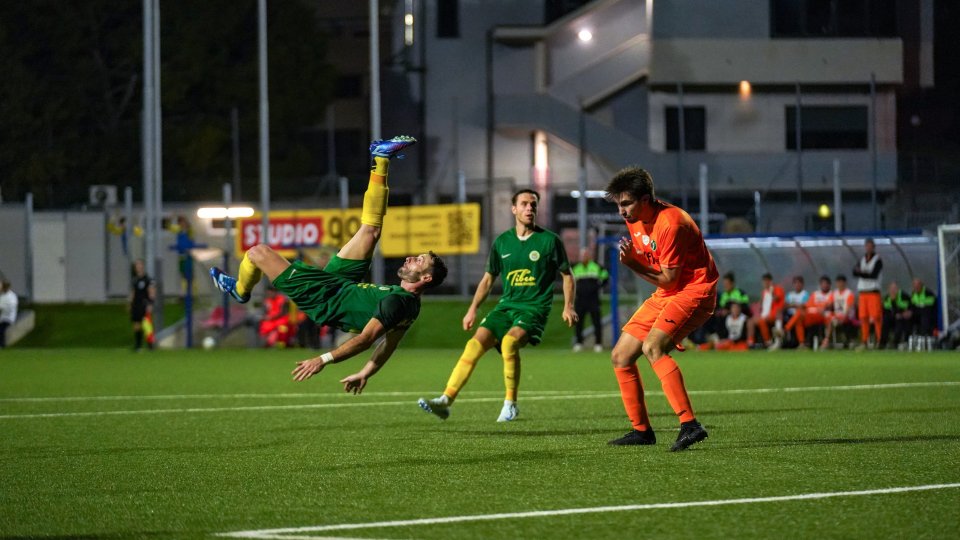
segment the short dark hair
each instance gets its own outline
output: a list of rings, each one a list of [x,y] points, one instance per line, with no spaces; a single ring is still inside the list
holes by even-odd
[[[769,273],[765,273],[762,275],[762,279],[771,280],[772,282],[773,278],[772,274],[768,272]]]
[[[801,275],[795,275],[793,278],[794,281],[797,281],[801,283],[802,284],[805,282],[804,277]]]
[[[515,207],[519,195],[527,193],[534,195],[537,199],[538,203],[541,197],[539,193],[532,189],[526,188],[518,191],[514,193],[511,199],[511,204]]]
[[[438,287],[443,283],[448,274],[448,269],[444,261],[432,251],[427,252],[432,258],[433,264],[430,273],[433,279],[424,288],[430,289]]]
[[[826,281],[828,284],[831,283],[831,278],[827,275],[823,275],[818,279],[821,281]]]
[[[840,274],[836,276],[835,281],[842,281],[846,282],[847,280],[846,276],[844,274]]]
[[[731,271],[723,275],[723,278],[735,283],[735,276],[733,272]]]
[[[626,193],[631,195],[638,200],[645,195],[649,195],[651,199],[655,198],[655,191],[652,177],[648,171],[637,166],[631,166],[620,170],[611,180],[605,189],[605,198],[609,201],[614,202],[615,197],[621,194]]]

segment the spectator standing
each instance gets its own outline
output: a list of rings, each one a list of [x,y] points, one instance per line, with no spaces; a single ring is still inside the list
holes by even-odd
[[[897,283],[893,280],[888,287],[888,293],[883,302],[883,321],[881,345],[897,348],[900,343],[904,341],[910,332],[911,321],[912,317],[911,300],[904,291],[899,288]],[[891,329],[892,331],[892,342],[891,338]]]
[[[18,304],[18,296],[12,291],[10,282],[4,279],[0,283],[0,348],[6,348],[6,333],[8,328],[14,324],[17,318]]]
[[[573,349],[576,353],[583,349],[583,329],[585,322],[585,315],[589,314],[594,327],[595,344],[594,351],[600,353],[603,349],[602,341],[603,323],[601,315],[600,294],[609,277],[608,271],[595,261],[590,248],[584,248],[580,254],[580,262],[573,266],[571,271],[576,283],[575,301],[574,305],[578,318],[575,328],[575,342]]]
[[[141,258],[134,261],[131,291],[128,301],[130,314],[134,335],[134,350],[138,351],[142,349],[144,340],[144,320],[149,319],[152,312],[155,295],[155,283],[146,273],[145,264]],[[147,346],[152,349],[152,342],[147,339]]]
[[[853,275],[859,278],[857,283],[858,305],[858,315],[861,327],[861,349],[866,347],[869,341],[871,324],[874,329],[874,338],[879,346],[881,341],[883,320],[882,301],[882,260],[875,252],[875,241],[871,238],[867,238],[864,243],[865,254],[858,262],[853,269]]]
[[[913,314],[912,320],[915,333],[924,336],[929,336],[933,335],[936,324],[936,296],[928,290],[920,279],[914,277],[913,282],[913,292],[911,298],[911,303]]]

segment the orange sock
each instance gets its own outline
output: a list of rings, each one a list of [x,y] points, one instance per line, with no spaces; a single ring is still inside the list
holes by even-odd
[[[874,323],[874,330],[877,347],[881,346],[882,328],[882,319],[876,319]]]
[[[679,418],[681,423],[695,420],[695,416],[686,391],[681,371],[673,359],[669,355],[665,355],[652,365],[661,382],[662,388],[671,406]]]
[[[868,321],[865,320],[861,322],[861,340],[864,345],[869,341],[870,326]]]
[[[635,430],[641,431],[645,431],[651,428],[647,412],[644,401],[644,396],[642,384],[637,366],[635,364],[628,367],[620,368],[613,368],[620,387],[621,396],[625,410]]]
[[[769,343],[771,341],[771,337],[769,327],[767,320],[761,318],[758,322],[758,326],[762,337],[765,343]]]
[[[805,344],[805,325],[803,321],[800,321],[795,327],[795,331],[798,343],[801,344]]]

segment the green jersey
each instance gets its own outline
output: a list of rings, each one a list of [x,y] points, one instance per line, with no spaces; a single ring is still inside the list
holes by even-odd
[[[485,271],[496,277],[502,274],[503,292],[498,305],[525,309],[539,309],[549,314],[553,300],[553,285],[560,272],[568,272],[570,267],[565,249],[559,236],[552,232],[537,226],[533,233],[523,241],[518,238],[515,228],[509,229],[496,238],[491,248]]]
[[[273,283],[279,290],[285,294],[306,314],[318,324],[333,326],[346,332],[359,333],[373,317],[378,319],[387,330],[410,327],[420,313],[420,298],[399,286],[367,283],[359,281],[369,268],[370,261],[345,260],[335,256],[323,270],[298,261],[291,264]]]

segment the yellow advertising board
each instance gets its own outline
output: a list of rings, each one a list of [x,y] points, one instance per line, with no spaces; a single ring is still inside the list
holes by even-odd
[[[380,243],[381,251],[385,257],[401,257],[432,251],[440,255],[471,254],[479,252],[480,216],[480,205],[476,203],[390,207],[385,217]],[[306,210],[270,212],[270,221],[268,237],[270,247],[285,256],[294,257],[299,249],[310,249],[324,246],[338,248],[345,244],[360,227],[361,209],[342,210]],[[251,217],[237,220],[236,245],[238,256],[261,241],[261,219],[258,214]]]

